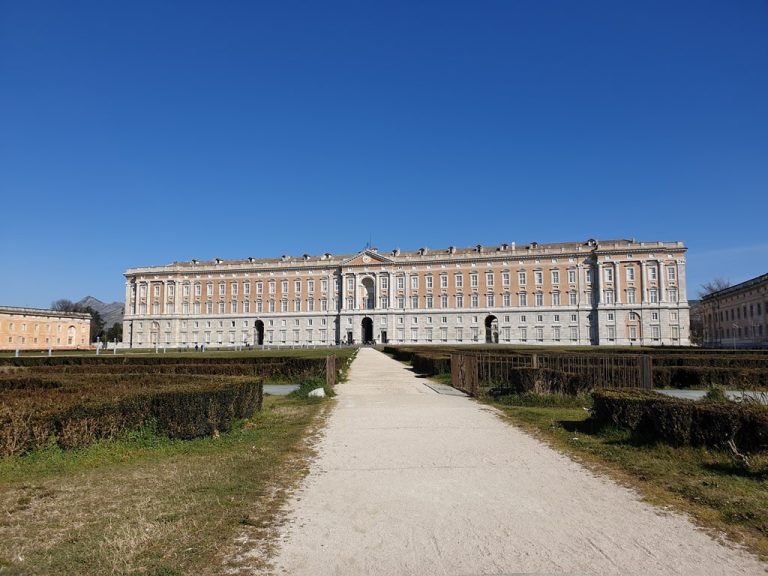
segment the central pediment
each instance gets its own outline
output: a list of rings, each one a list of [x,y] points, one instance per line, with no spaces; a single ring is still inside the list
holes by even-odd
[[[341,266],[366,266],[378,264],[387,264],[392,263],[392,260],[387,258],[376,252],[368,250],[364,250],[342,262]]]

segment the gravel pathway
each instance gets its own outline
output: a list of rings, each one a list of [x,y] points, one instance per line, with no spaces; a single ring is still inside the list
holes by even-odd
[[[372,349],[361,349],[351,368],[348,382],[337,386],[338,397],[312,467],[301,490],[292,498],[273,573],[293,575],[511,575],[515,574],[656,575],[752,575],[768,573],[768,566],[745,552],[719,544],[684,517],[641,502],[633,492],[591,472],[498,418],[494,410],[467,398],[437,393],[401,364]]]

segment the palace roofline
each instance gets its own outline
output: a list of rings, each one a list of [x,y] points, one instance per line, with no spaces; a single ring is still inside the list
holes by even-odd
[[[630,248],[634,251],[649,251],[660,248],[681,250],[687,250],[683,241],[663,241],[639,242],[633,239],[601,240],[590,239],[584,242],[571,242],[540,244],[536,242],[520,245],[514,242],[488,246],[478,245],[470,247],[451,247],[439,249],[421,248],[417,250],[402,251],[398,248],[383,253],[376,248],[366,248],[353,253],[292,256],[284,255],[278,258],[250,258],[230,260],[223,259],[178,261],[166,265],[137,267],[128,269],[125,275],[151,271],[192,271],[200,269],[217,268],[223,269],[253,266],[308,265],[341,265],[361,254],[377,255],[385,261],[394,262],[410,261],[416,258],[420,260],[436,260],[445,258],[474,256],[479,257],[508,256],[523,257],[551,255],[570,253],[611,252]]]
[[[56,311],[56,310],[25,307],[0,306],[0,313],[16,314],[20,315],[37,316],[43,316],[78,319],[90,319],[91,315],[87,313],[72,312]]]

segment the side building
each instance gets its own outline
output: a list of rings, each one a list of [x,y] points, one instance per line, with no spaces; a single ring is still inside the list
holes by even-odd
[[[89,344],[91,315],[84,313],[71,313],[44,309],[0,306],[0,350],[57,349],[70,349],[87,348]]]
[[[700,304],[703,321],[703,345],[713,347],[746,347],[763,348],[768,347],[768,273],[703,297]]]
[[[130,347],[227,347],[247,345],[333,345],[343,343],[497,343],[567,345],[689,345],[689,325],[685,278],[685,245],[681,242],[591,241],[575,243],[482,246],[383,253],[373,248],[352,254],[255,259],[176,262],[169,265],[129,269],[125,274],[126,310],[123,326],[123,342]]]

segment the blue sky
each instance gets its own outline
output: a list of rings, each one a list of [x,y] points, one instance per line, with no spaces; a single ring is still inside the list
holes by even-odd
[[[685,241],[689,248],[689,298],[701,283],[718,276],[737,282],[768,271],[768,33],[768,3],[760,0],[733,2],[296,2],[50,2],[0,1],[0,304],[46,307],[57,298],[78,299],[89,294],[106,301],[123,300],[123,272],[129,267],[167,263],[177,260],[356,251],[370,241],[382,250],[609,238]]]

